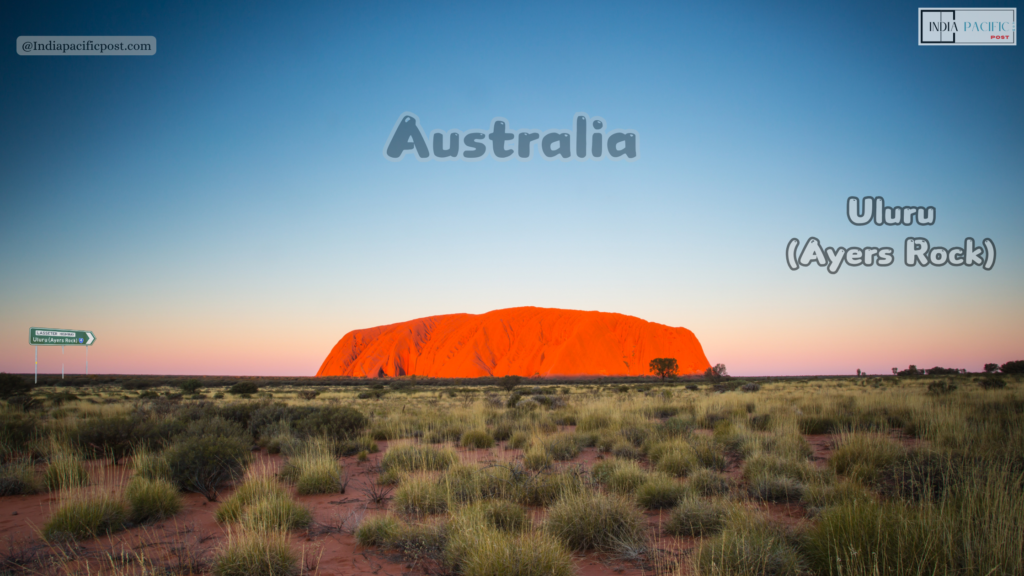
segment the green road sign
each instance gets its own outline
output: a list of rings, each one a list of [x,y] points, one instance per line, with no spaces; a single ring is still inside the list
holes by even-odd
[[[94,334],[90,331],[41,328],[30,328],[30,344],[37,346],[88,346],[93,345],[96,340]]]

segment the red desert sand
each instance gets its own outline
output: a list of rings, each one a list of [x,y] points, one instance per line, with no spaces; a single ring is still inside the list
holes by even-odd
[[[649,361],[658,357],[676,358],[680,374],[702,374],[710,365],[697,338],[687,328],[675,328],[616,313],[525,307],[498,310],[478,315],[464,313],[434,316],[373,328],[351,331],[336,344],[318,371],[317,376],[390,377],[408,375],[445,378],[466,378],[513,375],[524,376],[628,376],[649,375]]]

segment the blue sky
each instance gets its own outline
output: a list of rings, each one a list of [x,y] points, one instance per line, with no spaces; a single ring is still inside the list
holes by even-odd
[[[746,374],[846,373],[912,364],[980,368],[980,362],[1016,360],[1024,343],[1022,231],[1024,47],[917,47],[916,4],[902,3],[561,4],[313,3],[299,7],[265,4],[40,3],[4,6],[0,26],[11,43],[20,35],[153,35],[159,44],[153,57],[21,57],[11,48],[0,57],[0,195],[0,370],[31,372],[32,351],[23,334],[29,326],[88,328],[98,332],[89,365],[102,372],[267,374],[313,374],[336,340],[350,330],[430,315],[530,305],[611,311],[694,330],[711,359]],[[417,114],[426,130],[485,128],[500,115],[514,128],[569,129],[575,112],[604,117],[610,128],[639,132],[641,157],[636,162],[387,162],[381,152],[395,120],[405,111]],[[786,241],[813,236],[830,246],[893,246],[899,261],[890,268],[844,268],[834,277],[817,268],[791,272],[784,263]],[[943,247],[962,244],[965,237],[992,238],[999,249],[996,269],[906,268],[901,261],[903,239],[920,235]],[[845,218],[845,199],[880,194],[892,205],[935,205],[938,223],[930,228],[853,227]],[[55,351],[45,349],[41,371],[57,371]]]

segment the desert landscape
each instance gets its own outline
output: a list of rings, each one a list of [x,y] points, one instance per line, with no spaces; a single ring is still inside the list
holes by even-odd
[[[31,389],[31,376],[3,375],[5,401],[0,420],[0,574],[462,574],[466,575],[727,574],[1021,574],[1024,570],[1024,401],[1019,374],[928,374],[914,370],[901,376],[733,379],[711,371],[705,376],[566,379],[500,377],[454,380],[423,378],[206,378],[126,376],[45,376]]]

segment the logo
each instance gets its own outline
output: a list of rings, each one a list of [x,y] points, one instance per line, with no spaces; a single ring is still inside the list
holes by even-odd
[[[1016,46],[1016,8],[919,8],[919,46],[953,45],[958,46]]]

